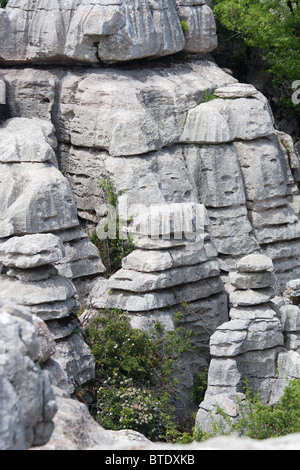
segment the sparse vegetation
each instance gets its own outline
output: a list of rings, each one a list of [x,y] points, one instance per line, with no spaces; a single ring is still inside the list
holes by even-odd
[[[219,406],[217,410],[220,419],[212,421],[213,432],[208,434],[199,428],[195,430],[193,438],[198,441],[202,441],[215,436],[232,434],[259,440],[278,437],[300,432],[300,380],[296,379],[291,380],[279,402],[272,406],[263,404],[258,393],[253,393],[249,388],[247,378],[244,384],[244,392],[247,400],[238,400],[239,419],[237,423],[232,423],[230,419]]]
[[[201,104],[206,103],[216,99],[219,97],[214,94],[210,94],[212,93],[205,92],[202,97],[201,101],[198,103]]]
[[[112,181],[108,178],[99,179],[99,185],[104,195],[107,204],[115,210],[115,225],[116,231],[114,238],[108,237],[105,239],[99,239],[96,231],[90,239],[98,248],[103,262],[106,268],[107,275],[110,276],[120,269],[122,264],[122,259],[132,252],[134,248],[133,241],[129,233],[124,239],[120,235],[120,228],[121,226],[117,210],[118,202],[118,198],[126,191],[124,190],[117,191]]]
[[[175,370],[176,362],[183,352],[191,349],[190,333],[178,327],[173,331],[166,331],[163,323],[157,322],[150,333],[131,327],[129,317],[125,312],[115,309],[101,311],[86,332],[91,348],[96,360],[96,392],[95,417],[100,424],[107,429],[119,430],[124,429],[132,429],[140,432],[152,440],[160,440],[171,441],[180,439],[183,435],[176,422],[173,403],[176,398],[178,381],[172,376]]]
[[[184,32],[188,32],[190,28],[189,27],[186,21],[181,21],[181,25]]]

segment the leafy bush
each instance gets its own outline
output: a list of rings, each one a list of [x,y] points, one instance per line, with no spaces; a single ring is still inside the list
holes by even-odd
[[[168,440],[177,439],[181,434],[177,428],[175,417],[175,410],[171,403],[176,398],[177,382],[173,376],[175,369],[176,362],[182,353],[191,349],[190,334],[179,327],[172,331],[166,331],[163,325],[158,322],[150,333],[131,327],[128,315],[122,311],[115,309],[101,311],[86,332],[91,348],[96,360],[97,395],[96,400],[96,420],[107,429],[132,429],[140,432],[152,440]]]
[[[300,432],[300,379],[292,379],[285,389],[282,397],[279,402],[272,406],[267,405],[262,403],[258,393],[253,393],[248,386],[248,381],[245,379],[244,392],[247,400],[238,400],[238,405],[239,419],[236,423],[232,423],[229,417],[220,407],[216,410],[220,419],[212,419],[212,424],[213,432],[208,434],[198,427],[194,432],[193,438],[199,442],[219,435],[225,435],[232,434],[260,440],[278,437]]]
[[[1,8],[5,8],[6,4],[7,6],[8,0],[0,0],[0,6]]]
[[[285,80],[293,81],[299,79],[300,75],[300,60],[299,38],[300,10],[298,2],[289,2],[285,0],[265,0],[262,2],[255,0],[215,0],[214,14],[226,28],[238,34],[245,42],[248,46],[261,49],[268,61],[269,71],[273,74],[275,82],[281,82]]]
[[[116,211],[116,238],[107,238],[103,240],[100,240],[95,232],[90,239],[94,245],[98,248],[104,265],[109,276],[113,274],[121,268],[122,263],[122,259],[132,252],[134,248],[133,240],[129,235],[125,238],[121,238],[119,232],[121,224]],[[103,179],[99,179],[99,186],[102,190],[107,203],[114,208],[117,209],[118,203],[118,199],[126,190],[117,191],[112,181],[108,177]]]
[[[293,433],[300,432],[300,380],[295,379],[290,381],[289,385],[285,389],[284,393],[279,402],[273,406],[269,406],[262,403],[258,394],[253,394],[246,386],[246,396],[248,400],[247,404],[240,404],[240,411],[241,417],[235,428],[240,434],[256,439],[263,439],[282,436]]]

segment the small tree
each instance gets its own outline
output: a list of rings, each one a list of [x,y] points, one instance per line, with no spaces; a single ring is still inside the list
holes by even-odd
[[[285,105],[292,107],[291,99],[292,91],[292,83],[300,78],[300,10],[298,1],[276,0],[214,0],[214,13],[222,26],[235,33],[235,35],[241,38],[247,46],[261,50],[267,64],[266,68],[272,77],[273,83],[277,88],[286,89],[284,99]]]

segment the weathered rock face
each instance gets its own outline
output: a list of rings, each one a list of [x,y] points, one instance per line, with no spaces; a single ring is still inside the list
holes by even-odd
[[[58,380],[71,394],[77,385],[83,384],[94,376],[94,360],[82,337],[77,334],[79,323],[73,312],[79,305],[72,279],[105,271],[97,251],[79,227],[75,203],[69,184],[58,169],[54,149],[56,145],[53,126],[49,122],[36,119],[21,118],[8,120],[0,128],[1,139],[0,160],[1,200],[0,237],[0,298],[2,302],[11,301],[24,308],[27,313],[35,315],[46,322],[50,332],[50,336],[55,343],[55,350],[44,366],[50,371],[54,384]],[[85,252],[81,251],[86,246]]]
[[[1,397],[0,420],[0,450],[24,450],[34,446],[40,446],[46,443],[51,436],[54,427],[53,418],[57,410],[55,398],[50,383],[50,377],[48,372],[42,370],[39,364],[40,354],[40,349],[32,319],[25,311],[17,309],[13,304],[5,304],[0,301],[0,369]]]
[[[243,380],[247,379],[251,391],[258,392],[263,403],[272,405],[279,400],[290,380],[300,377],[299,372],[300,357],[299,352],[299,332],[300,310],[297,305],[293,305],[293,299],[300,281],[294,281],[288,286],[284,297],[275,297],[274,289],[276,280],[273,273],[273,266],[270,258],[263,255],[248,255],[240,260],[237,265],[237,272],[232,273],[230,277],[234,290],[230,295],[230,321],[222,324],[210,338],[210,350],[212,357],[210,364],[208,378],[208,386],[204,400],[200,405],[196,420],[196,425],[211,433],[213,420],[219,419],[216,412],[216,407],[221,406],[226,414],[234,421],[239,418],[239,407],[236,400],[246,399],[243,393]]]
[[[187,404],[194,372],[206,369],[212,356],[209,387],[203,410],[213,409],[215,396],[220,396],[230,413],[236,413],[230,395],[240,391],[241,377],[247,373],[267,401],[276,401],[284,387],[286,372],[291,377],[297,375],[299,339],[297,282],[286,289],[294,295],[291,304],[274,307],[272,285],[281,293],[287,282],[300,276],[299,157],[289,136],[275,130],[273,117],[267,100],[252,85],[240,84],[204,55],[217,47],[216,30],[210,2],[202,0],[41,0],[9,1],[5,10],[0,9],[0,102],[0,241],[0,299],[13,300],[44,321],[54,342],[48,351],[44,346],[45,367],[50,371],[54,383],[68,392],[93,377],[93,359],[78,330],[78,320],[72,316],[78,300],[87,306],[85,320],[93,309],[115,307],[129,311],[133,326],[149,330],[158,319],[169,329],[175,328],[175,314],[180,310],[184,316],[181,325],[193,331],[194,352],[183,358],[179,365],[182,384],[180,405],[183,411]],[[89,240],[78,223],[91,235],[108,213],[107,201],[99,185],[99,178],[107,178],[115,184],[121,218],[126,222],[140,214],[140,222],[154,209],[156,219],[168,213],[174,216],[187,207],[206,207],[201,226],[193,225],[195,236],[201,235],[201,244],[175,238],[175,218],[170,238],[165,237],[165,223],[160,224],[154,238],[142,230],[134,240],[134,251],[123,260],[122,268],[107,281],[97,248]],[[230,322],[224,280],[230,293]],[[123,64],[128,61],[146,58],[155,60]]]
[[[126,197],[129,207],[135,204],[151,205],[179,202],[200,202],[205,204],[211,223],[210,231],[218,251],[224,280],[240,258],[250,253],[262,252],[272,259],[282,288],[292,277],[298,277],[299,265],[299,192],[296,184],[299,174],[299,158],[288,136],[274,130],[271,111],[264,97],[251,86],[240,84],[209,61],[200,60],[160,67],[144,68],[110,68],[71,72],[56,70],[49,72],[27,69],[21,77],[13,68],[0,72],[6,83],[9,115],[29,117],[38,116],[53,121],[57,130],[59,162],[69,180],[76,199],[79,217],[89,226],[95,227],[103,214],[104,199],[97,180],[106,176],[115,182],[117,190],[126,190],[120,201]]]
[[[10,0],[5,12],[1,12],[1,25],[4,32],[0,48],[0,59],[10,62],[55,63],[82,62],[87,63],[118,62],[149,57],[161,57],[181,51],[194,52],[210,52],[217,46],[216,27],[214,17],[210,8],[205,4],[205,0],[189,2],[170,0],[71,0],[66,2],[38,0],[31,0],[21,4],[16,0]],[[184,21],[184,28],[180,21]]]

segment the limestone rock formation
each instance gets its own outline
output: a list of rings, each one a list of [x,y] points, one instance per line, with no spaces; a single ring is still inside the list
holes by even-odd
[[[232,284],[235,289],[230,295],[230,321],[222,324],[210,338],[210,350],[212,357],[210,364],[208,378],[208,386],[204,400],[200,405],[195,424],[208,432],[212,431],[212,424],[217,417],[216,409],[220,406],[229,417],[234,421],[238,420],[239,413],[238,400],[245,399],[243,392],[243,380],[247,378],[249,387],[253,392],[258,392],[263,403],[274,404],[280,399],[290,379],[299,378],[299,329],[300,309],[283,297],[276,297],[274,288],[276,280],[273,274],[273,267],[270,258],[263,255],[249,255],[240,260],[237,266],[237,271],[230,276]]]
[[[8,112],[15,117],[39,117],[53,121],[57,131],[59,162],[69,180],[76,199],[78,214],[91,233],[105,212],[105,200],[98,184],[99,178],[109,178],[115,183],[117,191],[126,191],[120,198],[120,203],[127,198],[129,208],[137,204],[150,205],[180,202],[200,202],[205,204],[211,221],[210,233],[218,250],[222,276],[225,281],[239,259],[250,253],[263,253],[272,258],[281,288],[292,278],[297,278],[299,269],[299,192],[296,184],[299,170],[299,157],[287,135],[275,131],[273,117],[266,99],[251,86],[238,83],[208,60],[196,60],[164,67],[86,69],[75,73],[60,70],[44,71],[27,68],[21,76],[16,69],[0,70],[0,75],[5,81],[8,99]]]
[[[178,364],[181,381],[181,413],[187,407],[194,374],[210,367],[207,396],[198,413],[198,420],[207,420],[208,412],[215,410],[216,396],[220,399],[233,419],[238,417],[233,395],[241,392],[241,377],[249,374],[253,387],[260,390],[265,401],[272,403],[280,397],[288,377],[298,376],[299,352],[300,202],[300,160],[290,137],[274,128],[274,117],[266,98],[251,85],[240,83],[214,63],[209,54],[217,45],[216,26],[209,0],[25,0],[9,0],[6,9],[0,9],[0,200],[0,299],[13,301],[39,319],[34,320],[41,342],[43,367],[51,373],[52,382],[68,394],[93,377],[94,360],[82,336],[74,311],[78,305],[85,307],[84,319],[88,323],[95,309],[112,307],[128,310],[133,326],[148,330],[159,320],[169,329],[174,329],[176,312],[184,313],[180,325],[194,332],[193,342],[195,349]],[[111,208],[98,179],[110,181],[117,195],[120,220],[127,226],[140,221],[134,237],[134,250],[123,259],[121,268],[108,279],[98,249],[88,240],[106,221]],[[189,232],[195,239],[175,237],[180,213],[190,213],[200,206],[205,214],[199,225],[191,216]],[[149,214],[159,221],[153,238],[145,229]]]
[[[54,149],[56,145],[53,126],[46,120],[19,118],[6,121],[0,128],[1,139],[0,160],[1,197],[0,238],[1,251],[0,256],[0,298],[2,302],[11,301],[24,308],[27,313],[35,315],[46,322],[56,346],[55,351],[45,366],[51,371],[53,383],[58,376],[59,384],[63,383],[68,392],[72,393],[75,387],[84,383],[94,377],[94,360],[88,348],[77,331],[79,323],[73,313],[79,305],[75,288],[71,279],[97,273],[103,273],[104,269],[98,253],[79,227],[74,199],[67,181],[58,169]],[[85,252],[81,251],[86,246]]]
[[[48,372],[42,370],[39,364],[40,352],[39,344],[35,331],[35,327],[31,317],[23,309],[19,309],[15,305],[0,302],[0,380],[1,386],[0,429],[0,450],[25,450],[33,446],[40,446],[46,443],[51,436],[54,427],[53,418],[57,409],[55,397],[50,384],[50,378]]]
[[[69,450],[73,451],[84,450],[88,450],[99,447],[106,449],[115,445],[121,446],[125,449],[128,446],[133,445],[140,446],[152,444],[151,442],[139,433],[131,430],[121,431],[111,431],[103,429],[93,418],[89,412],[87,406],[83,403],[71,399],[64,395],[61,389],[53,387],[55,393],[58,410],[55,416],[54,421],[55,428],[50,440],[46,445],[37,448],[37,450],[49,451],[52,450]]]
[[[176,53],[183,50],[190,52],[210,52],[217,46],[216,27],[214,17],[210,7],[206,5],[204,0],[189,2],[170,0],[101,0],[96,2],[92,0],[71,0],[67,2],[37,0],[32,0],[21,4],[16,0],[10,0],[5,12],[1,11],[1,26],[7,34],[3,34],[0,49],[0,59],[10,62],[57,63],[82,62],[86,63],[117,62],[150,57],[159,57]],[[182,27],[181,21],[185,22],[186,28]]]

